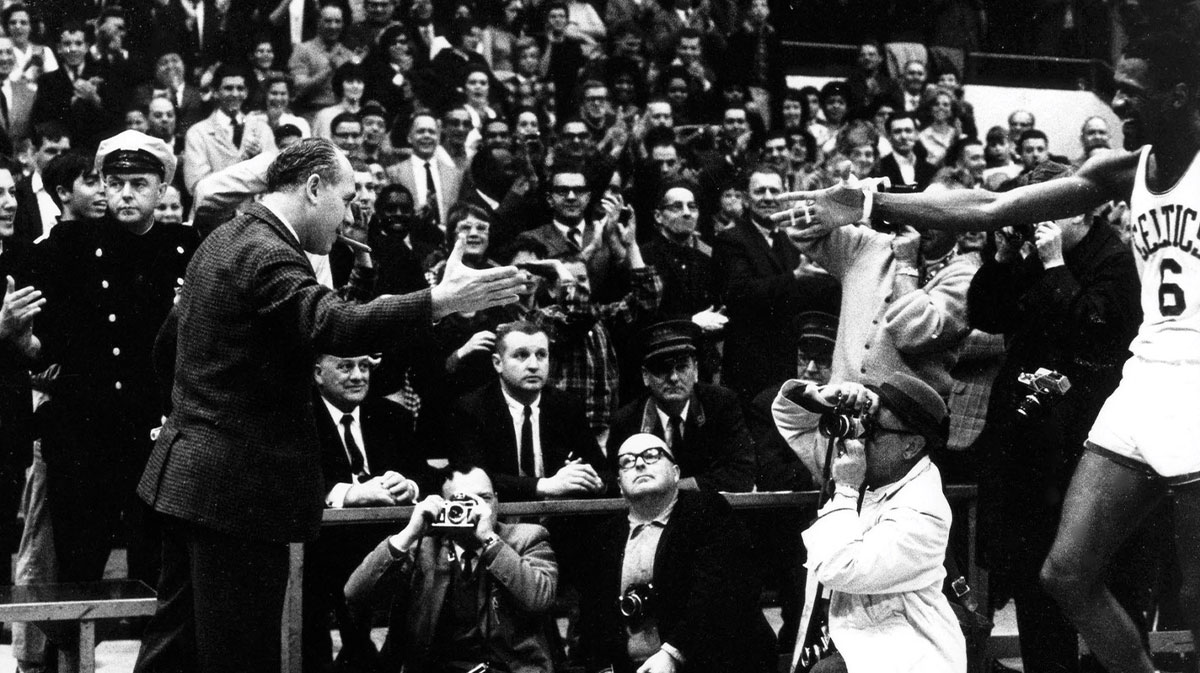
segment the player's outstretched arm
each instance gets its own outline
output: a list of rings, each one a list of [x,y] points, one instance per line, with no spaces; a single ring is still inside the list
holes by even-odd
[[[875,193],[869,196],[857,185],[845,183],[819,191],[788,193],[785,197],[798,202],[796,207],[775,215],[776,219],[801,227],[812,224],[824,228],[843,226],[862,220],[865,208],[894,224],[957,231],[993,230],[1006,226],[1038,222],[1077,215],[1110,200],[1128,198],[1138,159],[1137,153],[1117,152],[1095,157],[1070,177],[999,193],[979,189],[927,192],[912,194]]]

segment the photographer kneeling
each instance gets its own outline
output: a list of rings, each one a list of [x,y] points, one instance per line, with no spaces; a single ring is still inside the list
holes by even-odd
[[[481,467],[451,464],[443,473],[442,496],[430,495],[416,506],[407,528],[385,540],[361,562],[345,586],[345,596],[354,620],[369,620],[377,598],[390,600],[388,637],[381,654],[383,669],[435,673],[482,671],[529,673],[553,670],[546,634],[546,611],[553,605],[559,573],[547,530],[539,525],[497,523],[497,501],[491,479]]]
[[[812,574],[830,591],[829,633],[839,653],[819,662],[813,671],[863,673],[894,671],[961,672],[966,670],[965,642],[957,620],[942,590],[945,556],[952,515],[943,491],[940,473],[926,454],[946,440],[949,414],[941,398],[926,382],[896,371],[879,384],[833,383],[792,392],[792,399],[811,411],[825,413],[822,425],[843,424],[831,473],[835,493],[803,535]]]

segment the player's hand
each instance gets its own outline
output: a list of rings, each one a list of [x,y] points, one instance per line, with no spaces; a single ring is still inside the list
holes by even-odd
[[[840,442],[838,454],[831,469],[831,477],[837,484],[850,486],[856,490],[861,489],[866,476],[866,464],[865,445],[863,441],[856,439],[847,439]]]
[[[516,302],[525,282],[523,276],[515,266],[507,266],[478,270],[469,268],[462,262],[464,242],[460,237],[446,262],[442,281],[432,288],[431,299],[434,321],[456,312],[467,313]]]
[[[456,354],[459,359],[463,359],[468,355],[478,351],[490,353],[494,350],[496,337],[495,333],[489,330],[482,330],[472,335],[464,345],[457,349]]]
[[[856,223],[862,219],[865,200],[863,189],[865,182],[867,187],[871,186],[870,181],[862,181],[853,178],[849,178],[834,186],[821,190],[788,192],[779,196],[780,200],[797,202],[797,206],[776,213],[771,218],[776,222],[804,222],[808,226],[819,224],[828,228],[834,228]]]
[[[1038,254],[1044,268],[1048,269],[1063,265],[1062,230],[1058,224],[1052,221],[1048,221],[1038,224],[1034,234],[1034,239]]]
[[[919,263],[919,258],[921,239],[920,233],[910,226],[904,225],[899,228],[891,244],[893,255],[898,265],[916,267]]]
[[[579,494],[600,492],[604,487],[603,483],[596,471],[589,465],[578,462],[570,462],[565,465],[552,477],[539,479],[537,490],[540,495],[552,497],[559,497]]]

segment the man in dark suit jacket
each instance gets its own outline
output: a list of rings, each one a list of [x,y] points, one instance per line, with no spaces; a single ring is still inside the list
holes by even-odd
[[[58,70],[41,75],[38,80],[37,93],[31,115],[32,125],[52,120],[64,124],[70,133],[75,148],[95,147],[99,140],[117,127],[121,116],[111,110],[126,101],[112,100],[107,82],[102,81],[103,67],[88,53],[82,25],[73,21],[64,24],[59,36],[57,53],[60,63]]]
[[[319,284],[305,252],[328,254],[354,195],[353,171],[348,160],[326,139],[305,139],[281,152],[269,169],[266,194],[232,223],[209,233],[190,266],[177,308],[179,321],[173,406],[144,471],[137,493],[163,516],[163,574],[159,586],[160,606],[144,637],[137,670],[226,670],[232,661],[244,671],[274,671],[280,667],[279,630],[288,571],[288,542],[312,540],[319,528],[325,492],[310,389],[312,358],[316,352],[351,353],[376,352],[414,338],[451,312],[480,310],[511,300],[522,281],[513,267],[471,271],[461,264],[461,245],[450,256],[442,282],[431,290],[358,304],[341,301],[330,289]]]
[[[778,195],[783,191],[783,177],[775,168],[761,165],[752,170],[749,180],[749,207],[745,216],[732,228],[718,235],[714,251],[717,285],[721,290],[729,318],[726,328],[723,368],[723,383],[736,391],[747,402],[768,385],[795,376],[797,359],[795,334],[790,319],[803,310],[822,310],[836,314],[840,301],[837,283],[827,274],[801,264],[799,254],[788,238],[769,218],[779,207]]]
[[[887,177],[893,186],[915,186],[917,191],[923,191],[932,180],[937,169],[924,158],[924,150],[917,151],[918,126],[915,113],[900,111],[890,116],[886,124],[889,140],[893,151],[880,160],[875,177]]]
[[[484,467],[492,475],[499,497],[512,501],[600,494],[606,489],[601,476],[605,460],[586,421],[582,405],[568,395],[546,385],[549,368],[549,342],[545,330],[531,323],[512,323],[497,330],[493,364],[498,374],[498,381],[460,399],[451,411],[452,454]]]
[[[551,651],[547,637],[546,614],[554,603],[558,582],[558,567],[546,528],[535,524],[498,522],[495,515],[498,496],[487,473],[475,465],[453,464],[443,472],[444,484],[417,506],[408,525],[400,532],[386,537],[362,562],[346,584],[345,592],[356,621],[370,623],[374,606],[385,600],[389,607],[389,631],[383,652],[384,670],[431,671],[464,671],[485,660],[501,670],[524,673],[553,670]],[[477,510],[470,527],[443,532],[430,524],[453,496],[474,498]]]
[[[750,491],[754,484],[755,458],[754,447],[736,395],[729,389],[697,382],[699,371],[696,357],[699,328],[689,320],[670,320],[648,327],[642,334],[642,378],[649,392],[624,407],[614,417],[607,445],[610,464],[615,472],[617,450],[626,439],[634,434],[649,433],[663,439],[677,460],[683,477],[679,488],[727,491]]]
[[[321,461],[326,493],[326,508],[403,505],[413,503],[424,485],[426,490],[432,487],[431,473],[415,446],[413,414],[387,399],[368,398],[371,372],[379,359],[369,355],[344,357],[322,354],[314,364],[314,415],[321,447]],[[374,547],[379,537],[390,532],[376,527],[326,528],[315,542],[307,546],[304,569],[303,658],[305,670],[322,671],[332,663],[328,616],[333,610],[341,635],[342,645],[338,662],[370,666],[377,656],[367,628],[356,628],[347,618],[343,586],[361,559]]]
[[[758,606],[761,582],[751,551],[750,538],[722,496],[708,491],[679,491],[680,468],[660,437],[637,433],[621,445],[617,458],[621,490],[631,509],[616,516],[599,530],[591,556],[591,581],[584,586],[581,621],[586,636],[588,671],[611,667],[614,673],[632,673],[640,668],[658,672],[716,673],[737,670],[764,673],[777,670],[775,636]],[[635,593],[650,599],[638,609],[630,599],[617,600]]]
[[[574,111],[573,98],[579,71],[586,64],[581,41],[565,34],[568,23],[568,10],[565,2],[561,0],[553,0],[545,5],[546,27],[545,33],[539,41],[542,55],[541,72],[555,84],[555,109],[559,118],[564,118]]]

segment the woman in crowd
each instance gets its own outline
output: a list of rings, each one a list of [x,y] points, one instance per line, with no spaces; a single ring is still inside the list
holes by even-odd
[[[273,76],[283,73],[275,65],[275,50],[269,35],[264,35],[257,36],[251,51],[248,55],[248,62],[251,79],[248,83],[248,95],[246,103],[247,109],[260,109],[265,107],[267,83]]]
[[[838,136],[836,146],[836,152],[844,156],[851,162],[850,171],[857,177],[862,178],[873,176],[876,172],[879,158],[878,147],[879,134],[872,123],[862,120],[856,120],[848,124]]]
[[[265,112],[269,126],[275,130],[284,125],[292,125],[301,131],[301,137],[308,137],[312,134],[308,122],[290,110],[292,87],[290,78],[286,74],[278,73],[266,81]]]
[[[682,66],[672,66],[665,71],[662,78],[662,94],[671,102],[674,119],[676,126],[696,124],[703,122],[703,91],[700,85]]]
[[[168,185],[164,194],[154,211],[155,222],[159,224],[181,224],[186,220],[180,191],[175,185]]]
[[[503,6],[500,17],[486,26],[481,35],[479,50],[497,77],[504,77],[514,72],[515,47],[519,38],[525,36],[525,8],[523,0],[508,0]]]
[[[28,8],[20,2],[7,6],[0,14],[0,21],[13,44],[15,63],[9,79],[15,82],[22,79],[35,83],[41,74],[56,70],[58,66],[53,50],[32,41],[32,20]]]
[[[472,126],[476,141],[484,123],[489,120],[502,117],[492,100],[492,81],[490,73],[486,67],[481,65],[470,65],[467,70],[465,78],[462,85],[465,98],[464,108],[470,116]],[[473,141],[469,137],[468,144]]]
[[[313,120],[312,131],[314,137],[331,138],[332,130],[330,126],[333,119],[344,112],[359,113],[365,90],[365,71],[362,65],[350,62],[342,64],[335,70],[332,81],[332,91],[339,98],[339,102],[318,111]]]
[[[927,161],[936,166],[940,166],[949,148],[961,135],[958,118],[959,114],[959,106],[957,98],[950,92],[944,89],[939,89],[923,102],[919,114],[926,123],[919,133],[919,140],[927,152]]]

